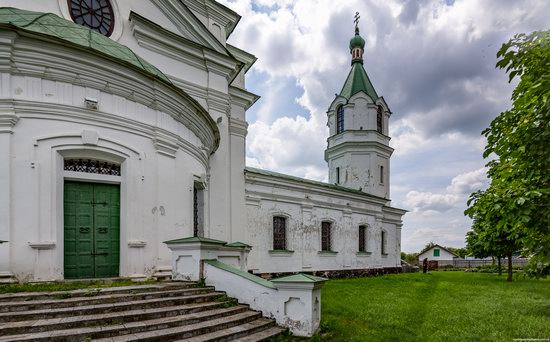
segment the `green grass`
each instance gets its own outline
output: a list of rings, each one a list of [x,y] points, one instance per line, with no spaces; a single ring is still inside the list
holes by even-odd
[[[90,288],[102,288],[122,286],[131,286],[156,283],[156,281],[145,281],[135,282],[129,279],[121,279],[123,280],[105,281],[93,281],[79,282],[81,281],[73,282],[58,282],[36,283],[14,284],[8,284],[0,285],[0,294],[24,292],[42,292],[65,291]],[[93,291],[88,295],[92,296]]]
[[[417,273],[364,278],[327,281],[322,291],[322,315],[321,332],[312,340],[323,341],[510,341],[516,338],[550,339],[550,281],[525,279],[517,274],[513,283],[507,283],[504,276],[483,273],[445,272],[435,272],[427,274]]]

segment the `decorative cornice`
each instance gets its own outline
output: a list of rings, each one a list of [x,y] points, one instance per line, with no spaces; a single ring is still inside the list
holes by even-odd
[[[231,117],[229,117],[229,130],[230,134],[237,135],[237,136],[246,137],[247,133],[247,131],[248,123],[245,121]]]
[[[231,102],[245,109],[246,112],[249,108],[261,97],[257,95],[235,86],[229,86],[229,94],[231,97]]]
[[[130,68],[121,68],[121,64],[103,56],[81,49],[70,44],[52,40],[44,36],[37,36],[21,31],[20,36],[15,42],[13,56],[14,64],[10,69],[11,75],[20,75],[69,83],[99,90],[108,90],[111,94],[120,96],[153,109],[161,110],[190,129],[198,137],[211,153],[216,149],[219,143],[219,132],[216,124],[207,112],[191,97],[175,86],[170,86],[139,73]]]

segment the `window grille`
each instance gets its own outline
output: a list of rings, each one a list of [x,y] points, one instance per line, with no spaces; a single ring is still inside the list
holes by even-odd
[[[381,254],[383,255],[387,254],[386,247],[386,242],[387,236],[386,238],[386,233],[387,232],[383,231],[381,233]]]
[[[198,236],[199,224],[199,220],[198,199],[198,189],[194,186],[193,193],[193,236]]]
[[[322,233],[321,242],[322,246],[321,247],[322,251],[331,251],[331,222],[322,222]]]
[[[286,218],[282,217],[277,217],[273,217],[273,250],[286,250]]]
[[[120,176],[121,174],[121,169],[120,165],[103,161],[87,159],[64,159],[64,171],[82,172],[87,173],[107,175]]]

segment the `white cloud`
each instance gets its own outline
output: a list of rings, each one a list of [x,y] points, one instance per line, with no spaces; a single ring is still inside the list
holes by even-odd
[[[412,208],[414,212],[422,211],[426,211],[443,212],[448,210],[456,206],[460,200],[460,196],[453,194],[440,194],[429,192],[425,192],[411,191],[407,193],[405,201],[404,200],[405,205]]]
[[[485,167],[476,170],[460,174],[452,179],[451,184],[447,187],[447,191],[451,194],[464,195],[468,195],[478,190],[485,188],[488,184],[487,172],[487,168]]]

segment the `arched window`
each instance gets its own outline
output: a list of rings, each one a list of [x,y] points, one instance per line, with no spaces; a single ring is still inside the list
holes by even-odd
[[[359,242],[358,251],[361,252],[366,252],[367,250],[366,246],[367,242],[367,227],[365,226],[359,226]]]
[[[273,216],[273,250],[286,250],[286,221],[287,221],[285,217],[277,216]]]
[[[383,133],[383,116],[382,107],[379,105],[377,109],[377,132],[379,133]]]
[[[106,36],[110,36],[114,27],[114,12],[109,0],[68,0],[70,16],[75,23],[85,26]]]
[[[332,237],[331,230],[331,222],[325,221],[322,222],[321,239],[321,250],[324,251],[331,251],[331,241]]]
[[[344,130],[344,109],[342,105],[340,105],[337,109],[337,134],[343,132]]]

